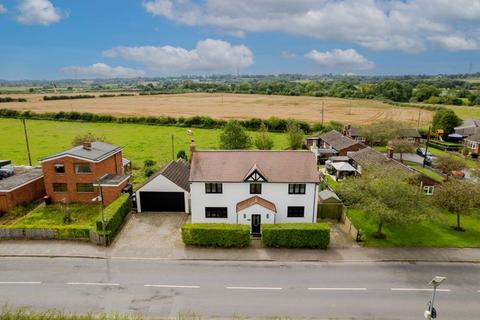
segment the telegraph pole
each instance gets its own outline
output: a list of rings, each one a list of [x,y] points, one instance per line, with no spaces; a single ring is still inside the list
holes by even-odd
[[[425,156],[423,160],[423,164],[422,167],[425,168],[427,155],[428,153],[428,149],[430,138],[431,126],[429,126],[427,136],[427,140],[425,150]]]
[[[322,103],[321,114],[322,115],[321,122],[323,128],[324,122],[324,102],[322,99]]]
[[[25,118],[20,119],[22,120],[24,131],[25,139],[26,143],[27,153],[29,164],[29,166],[32,166],[31,156],[30,151],[29,144],[28,135],[27,131]]]

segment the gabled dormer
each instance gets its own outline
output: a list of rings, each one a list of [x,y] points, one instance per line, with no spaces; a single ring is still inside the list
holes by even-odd
[[[244,182],[268,182],[268,181],[262,171],[259,169],[255,163],[250,170],[248,172],[245,177]]]

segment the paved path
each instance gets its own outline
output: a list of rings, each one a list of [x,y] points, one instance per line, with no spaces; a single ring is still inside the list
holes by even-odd
[[[138,313],[155,317],[178,317],[195,313],[197,317],[218,317],[222,318],[243,317],[308,317],[324,319],[423,319],[423,310],[432,293],[426,283],[435,275],[447,276],[447,281],[441,287],[436,300],[440,319],[476,319],[480,313],[480,266],[472,264],[398,263],[375,264],[371,263],[269,263],[185,262],[130,260],[110,260],[26,258],[0,258],[0,304],[31,307],[37,309],[58,308],[73,312],[111,312]]]

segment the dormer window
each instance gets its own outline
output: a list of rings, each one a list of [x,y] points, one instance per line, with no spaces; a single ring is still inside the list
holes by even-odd
[[[266,182],[267,180],[265,176],[259,168],[255,165],[253,165],[253,166],[247,174],[244,180],[246,182]]]

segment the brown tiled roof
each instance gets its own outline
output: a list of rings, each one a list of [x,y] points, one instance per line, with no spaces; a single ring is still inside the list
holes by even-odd
[[[162,175],[174,183],[181,188],[187,191],[190,191],[189,174],[190,176],[190,164],[186,161],[182,159],[178,159],[173,161],[173,160],[166,165],[158,172],[153,175],[138,188],[139,189],[160,175]]]
[[[392,169],[397,170],[401,170],[407,172],[414,172],[409,167],[393,159],[389,159],[382,153],[368,147],[355,152],[348,153],[348,156],[363,167],[366,167],[370,166],[375,167],[379,165],[384,165]]]
[[[237,203],[236,207],[236,211],[237,213],[256,204],[257,204],[275,213],[277,212],[275,204],[258,196],[254,196],[250,198],[249,198],[238,203]]]
[[[333,148],[338,151],[339,151],[357,144],[359,144],[359,142],[345,136],[339,132],[335,130],[333,130],[328,132],[321,135],[320,139],[328,144]]]
[[[306,183],[308,182],[315,183],[319,183],[319,174],[317,168],[316,157],[314,153],[310,151],[262,151],[258,150],[244,151],[210,151],[194,151],[192,159],[190,177],[190,182],[243,182],[246,176],[255,164],[259,168],[268,182]]]
[[[403,138],[421,138],[421,136],[417,129],[413,128],[402,128],[404,129],[399,129],[399,136]]]
[[[464,139],[474,142],[480,142],[480,133],[476,134],[470,136]]]

